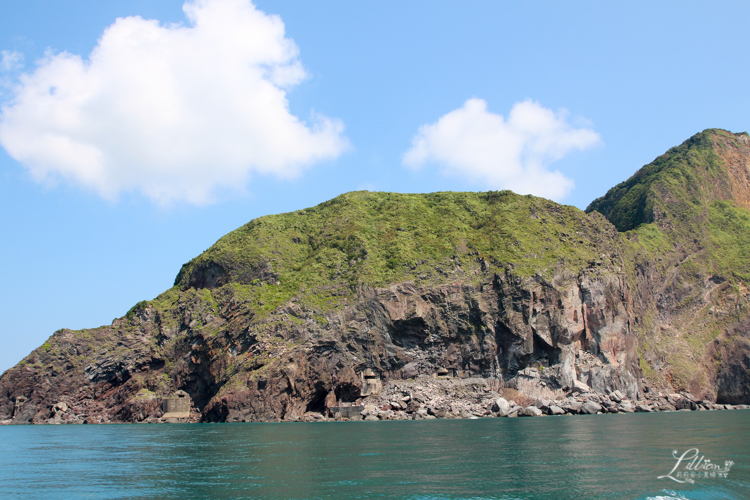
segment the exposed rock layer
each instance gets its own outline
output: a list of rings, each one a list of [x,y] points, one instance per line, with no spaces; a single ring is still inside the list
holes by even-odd
[[[61,330],[0,379],[0,421],[17,423],[154,422],[163,417],[162,400],[183,389],[193,405],[189,421],[240,421],[301,420],[312,414],[332,417],[330,409],[366,403],[411,379],[446,380],[455,400],[462,380],[483,379],[491,406],[502,388],[551,402],[526,414],[568,412],[564,398],[568,394],[596,394],[574,411],[594,413],[607,410],[611,394],[636,406],[655,394],[648,386],[711,403],[750,403],[750,332],[744,276],[750,276],[750,257],[721,250],[721,238],[744,234],[750,190],[750,147],[747,135],[708,130],[676,148],[594,203],[589,214],[544,200],[509,193],[408,195],[351,193],[310,210],[259,219],[221,239],[215,246],[183,267],[173,288],[153,301],[140,303],[110,326],[80,331]],[[414,416],[415,402],[377,401]],[[445,404],[431,411],[454,414]]]

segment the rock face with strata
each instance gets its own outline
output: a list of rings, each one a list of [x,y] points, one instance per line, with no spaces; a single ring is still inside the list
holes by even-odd
[[[495,405],[506,416],[547,414],[637,411],[654,393],[682,391],[712,402],[739,404],[749,402],[747,293],[741,281],[750,264],[733,254],[726,258],[712,242],[738,228],[721,222],[738,214],[749,221],[741,179],[750,157],[747,136],[708,130],[674,151],[656,173],[665,177],[674,158],[692,158],[694,171],[706,163],[727,178],[710,189],[699,183],[699,192],[719,192],[682,213],[662,202],[666,194],[658,179],[649,181],[649,191],[633,182],[593,203],[588,213],[541,199],[506,192],[403,195],[388,193],[351,193],[304,211],[261,218],[228,235],[180,270],[173,288],[151,301],[143,301],[109,326],[83,331],[61,330],[0,379],[0,421],[19,423],[163,422],[168,399],[183,390],[190,410],[178,412],[184,421],[229,422],[318,419],[356,415],[378,419],[381,413],[364,405],[402,381],[431,379],[446,381],[444,398],[473,401],[461,380],[484,380],[486,401],[471,402],[464,414],[483,417]],[[455,414],[448,403],[425,409],[417,396],[377,403],[392,412],[435,418]],[[632,214],[623,208],[630,192],[649,192]],[[500,389],[514,390],[528,400],[498,403]],[[602,400],[564,403],[566,397],[602,394]],[[697,224],[706,224],[702,238],[684,236]],[[715,333],[691,340],[697,323]],[[677,223],[683,213],[693,216],[687,229]],[[729,314],[729,297],[736,289],[734,313]],[[695,366],[681,363],[687,356]]]

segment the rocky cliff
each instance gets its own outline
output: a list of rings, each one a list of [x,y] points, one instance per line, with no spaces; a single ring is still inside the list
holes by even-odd
[[[615,392],[634,401],[657,388],[686,391],[698,398],[727,403],[750,403],[750,334],[745,281],[750,274],[750,140],[747,135],[709,129],[674,148],[583,210],[509,192],[406,194],[354,192],[302,211],[259,218],[223,237],[211,248],[182,267],[172,288],[153,300],[141,302],[109,326],[82,331],[61,330],[0,378],[0,420],[18,423],[154,421],[164,416],[163,400],[181,389],[190,396],[193,421],[297,420],[308,414],[358,403],[389,385],[413,379],[481,380],[494,390],[512,387],[530,396],[560,397],[583,382],[602,394]]]
[[[746,403],[750,397],[750,339],[747,328],[750,269],[750,139],[747,133],[735,134],[720,130],[706,130],[661,156],[589,206],[587,212],[599,211],[607,217],[633,246],[631,269],[634,273],[634,306],[641,372],[653,382],[686,389],[697,396],[722,403]]]

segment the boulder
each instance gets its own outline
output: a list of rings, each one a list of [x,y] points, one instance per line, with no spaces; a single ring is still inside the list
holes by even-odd
[[[581,409],[583,403],[575,401],[567,404],[563,406],[563,410],[564,409],[569,413],[579,413]]]
[[[614,390],[609,396],[611,400],[617,403],[620,403],[626,397],[618,390]]]
[[[533,405],[534,406],[538,408],[544,412],[546,412],[551,404],[552,404],[552,401],[546,399],[538,398],[540,399],[536,399]]]
[[[401,370],[402,376],[404,379],[415,378],[419,374],[419,370],[417,364],[413,362],[410,362],[403,366]]]
[[[595,414],[602,411],[602,406],[599,404],[592,401],[588,401],[583,403],[580,410],[580,413],[585,414]]]
[[[59,402],[54,405],[52,409],[53,413],[63,413],[68,411],[68,405],[64,402]]]
[[[551,415],[562,415],[566,413],[563,409],[555,405],[551,405],[548,410],[548,414]]]
[[[377,407],[373,405],[365,405],[364,408],[361,413],[363,416],[370,415],[376,415],[378,411]]]
[[[428,410],[428,414],[436,417],[437,418],[445,418],[447,414],[448,413],[444,410],[440,409],[435,409],[429,408]]]
[[[421,405],[415,401],[414,400],[410,400],[407,405],[406,408],[406,412],[409,413],[414,413],[418,411],[421,407]]]
[[[635,411],[635,409],[633,405],[628,401],[622,401],[617,407],[618,411],[619,411],[627,413],[631,413]]]
[[[676,411],[675,407],[668,403],[662,403],[658,405],[656,409],[659,411]]]
[[[673,403],[674,407],[679,410],[697,410],[699,406],[695,402],[687,398],[681,398]]]
[[[574,393],[586,393],[591,391],[590,387],[585,383],[578,380],[574,380],[571,388],[571,392]]]
[[[605,400],[601,402],[601,404],[604,409],[605,410],[610,413],[617,413],[618,409],[618,404],[612,401],[608,400]]]
[[[492,411],[499,414],[501,416],[507,416],[510,411],[511,411],[511,407],[509,403],[503,398],[501,397],[496,399],[492,406]]]
[[[518,412],[518,416],[530,416],[535,417],[542,416],[542,413],[543,414],[541,410],[534,406],[530,406],[528,407],[523,408]]]

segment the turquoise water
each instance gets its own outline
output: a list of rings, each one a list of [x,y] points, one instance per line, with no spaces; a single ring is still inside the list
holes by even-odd
[[[606,415],[503,419],[317,423],[58,426],[0,426],[0,498],[171,499],[316,498],[499,499],[750,499],[750,410],[739,411]],[[698,478],[693,485],[656,477],[668,474],[676,462],[671,451],[683,452],[694,447],[712,463],[735,462],[726,478]]]

